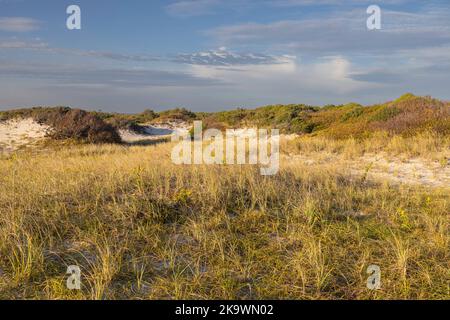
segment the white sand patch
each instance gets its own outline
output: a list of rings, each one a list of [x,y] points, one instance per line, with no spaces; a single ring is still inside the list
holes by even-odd
[[[34,119],[28,118],[30,119],[16,119],[3,122],[0,122],[0,152],[11,152],[25,146],[33,145],[37,142],[45,138],[47,134],[50,130],[50,127],[40,124],[33,120]]]
[[[139,133],[129,130],[118,130],[123,142],[132,143],[149,141],[154,140],[158,140],[166,138],[170,138],[176,134],[180,136],[184,136],[190,131],[194,124],[190,124],[185,122],[170,121],[172,122],[157,123],[155,124],[143,125],[144,133]],[[240,129],[233,129],[235,130],[234,134],[237,136],[247,137],[248,130],[253,130],[256,128],[242,128]],[[300,136],[296,134],[285,135],[281,133],[280,138],[283,140],[290,141],[294,140]]]
[[[329,154],[324,154],[320,156],[318,155],[311,156],[303,155],[289,155],[282,158],[287,164],[299,162],[309,166],[322,166],[331,164],[335,164],[338,166],[342,166],[343,170],[351,175],[358,176],[365,176],[368,180],[375,181],[388,181],[395,184],[421,185],[431,187],[437,187],[450,188],[450,164],[444,165],[437,161],[419,158],[413,158],[406,160],[396,159],[383,154],[373,155],[375,154],[368,154],[351,160],[339,155]]]
[[[165,139],[170,139],[174,134],[183,135],[187,134],[192,126],[187,123],[183,122],[165,122],[167,123],[162,123],[147,125],[143,126],[143,132],[139,133],[129,130],[119,130],[119,133],[123,141],[127,143],[136,143],[150,141]]]
[[[368,178],[375,179],[387,179],[400,184],[419,184],[440,187],[450,187],[450,165],[443,165],[437,161],[432,161],[418,158],[414,158],[403,161],[395,159],[388,159],[383,156],[366,155],[362,159],[364,162],[373,165],[367,170]]]

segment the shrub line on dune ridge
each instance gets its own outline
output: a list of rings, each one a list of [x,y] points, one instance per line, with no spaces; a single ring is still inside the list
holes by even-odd
[[[323,136],[336,139],[361,138],[366,138],[382,132],[392,135],[412,136],[428,132],[443,136],[450,136],[450,103],[437,100],[430,97],[419,97],[411,94],[407,94],[393,101],[365,107],[355,103],[351,103],[344,105],[329,105],[322,107],[318,107],[303,105],[278,105],[262,107],[252,110],[240,108],[236,110],[211,113],[200,112],[196,113],[180,108],[157,113],[150,109],[138,114],[125,114],[98,112],[88,112],[64,107],[20,109],[0,112],[0,120],[5,120],[17,117],[30,117],[41,123],[55,127],[54,138],[71,138],[84,140],[90,142],[115,143],[120,141],[117,130],[124,129],[140,133],[144,131],[143,125],[168,121],[176,121],[191,122],[195,120],[203,121],[206,129],[211,128],[219,129],[256,127],[263,128],[278,128],[283,134],[293,134],[313,136]]]

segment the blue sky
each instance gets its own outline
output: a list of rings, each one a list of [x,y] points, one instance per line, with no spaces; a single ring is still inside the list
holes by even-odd
[[[64,105],[96,110],[127,112],[138,112],[148,108],[160,110],[176,107],[186,107],[199,112],[282,103],[304,103],[318,105],[353,101],[368,104],[387,101],[407,92],[450,100],[450,3],[446,0],[247,0],[38,0],[0,0],[0,109],[41,105]],[[368,30],[366,25],[368,5],[379,5],[382,10],[382,30]],[[66,8],[72,4],[80,5],[82,30],[66,29]]]

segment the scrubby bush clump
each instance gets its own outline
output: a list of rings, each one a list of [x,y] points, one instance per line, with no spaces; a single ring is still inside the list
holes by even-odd
[[[188,110],[184,108],[176,108],[178,109],[169,110],[158,113],[150,109],[145,110],[141,113],[133,114],[108,113],[102,112],[93,112],[93,114],[97,116],[118,130],[128,130],[140,133],[145,133],[145,126],[154,122],[174,121],[192,121],[201,118],[200,115]]]
[[[77,109],[69,109],[63,110],[59,109],[46,115],[45,119],[37,119],[51,126],[53,129],[51,136],[56,139],[73,139],[85,141],[91,143],[120,143],[121,139],[115,128],[112,125],[108,124],[96,116],[85,111]]]
[[[97,114],[77,109],[72,109],[68,107],[56,107],[52,108],[44,107],[37,107],[28,109],[20,109],[2,112],[0,114],[0,119],[4,121],[12,119],[18,119],[33,118],[37,123],[48,125],[53,129],[49,132],[49,136],[55,139],[61,140],[66,139],[72,139],[90,143],[120,143],[121,139],[115,127],[107,123],[100,117]]]
[[[375,130],[383,130],[394,134],[413,135],[419,132],[427,131],[431,131],[436,133],[445,135],[450,133],[450,104],[428,97],[418,97],[408,94],[388,105],[379,113],[378,117],[371,127]]]
[[[138,131],[142,130],[141,125],[149,123],[158,118],[159,118],[159,114],[152,110],[148,109],[140,113],[136,114],[123,114],[115,113],[95,112],[92,113],[97,116],[117,129],[125,129],[129,130]]]
[[[197,115],[193,112],[184,108],[176,108],[176,109],[160,112],[158,115],[158,120],[164,121],[165,120],[171,120],[188,121],[197,119]]]

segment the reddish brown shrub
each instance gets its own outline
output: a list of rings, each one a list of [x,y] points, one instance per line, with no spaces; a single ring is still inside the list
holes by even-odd
[[[91,143],[120,143],[121,139],[115,128],[98,117],[83,110],[63,108],[57,108],[41,114],[35,119],[38,121],[50,125],[53,129],[51,136],[56,139],[74,139],[84,141]]]
[[[412,97],[407,99],[392,103],[389,108],[396,110],[397,114],[390,118],[384,119],[384,121],[376,121],[370,124],[370,130],[381,130],[396,134],[412,135],[422,131],[435,131],[439,133],[447,131],[444,119],[448,120],[450,116],[450,105],[428,97]]]

